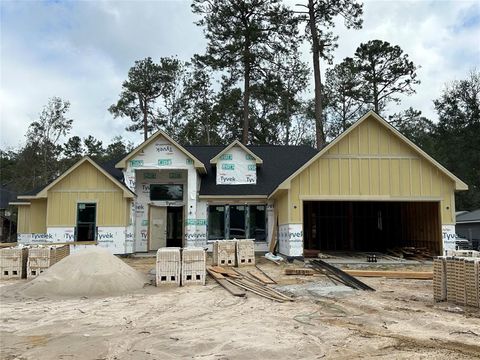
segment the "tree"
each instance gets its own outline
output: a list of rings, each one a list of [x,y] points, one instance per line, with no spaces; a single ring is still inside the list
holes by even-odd
[[[173,89],[176,76],[180,63],[178,59],[172,58],[161,58],[159,64],[154,63],[150,56],[142,60],[135,61],[135,65],[128,71],[128,79],[123,83],[120,98],[117,103],[110,106],[109,111],[116,117],[129,117],[133,124],[126,128],[127,131],[137,131],[143,128],[144,140],[148,139],[148,133],[158,126],[158,117],[156,111],[156,100],[161,97],[165,98],[169,96]]]
[[[110,144],[106,147],[102,161],[104,162],[113,161],[118,161],[125,156],[131,151],[132,151],[134,147],[132,141],[127,141],[121,136],[116,136],[112,138],[112,139]]]
[[[194,0],[192,6],[193,12],[203,16],[196,24],[205,27],[204,31],[208,44],[204,60],[215,70],[226,70],[233,81],[243,79],[242,112],[242,143],[247,144],[249,139],[250,121],[250,98],[253,84],[263,77],[265,69],[274,61],[276,55],[280,53],[288,53],[290,49],[296,46],[297,22],[288,9],[282,5],[280,0]]]
[[[181,128],[178,141],[190,144],[216,144],[221,142],[218,132],[218,118],[215,114],[214,110],[215,102],[215,93],[212,87],[212,83],[208,67],[197,58],[193,62],[191,70],[184,79],[182,99],[182,109],[181,113],[185,124]]]
[[[331,61],[331,53],[337,46],[336,42],[338,38],[330,31],[335,25],[335,21],[338,16],[343,17],[346,28],[360,29],[362,25],[363,4],[358,3],[354,0],[337,0],[333,1],[325,0],[308,0],[307,5],[301,4],[297,6],[305,7],[306,11],[295,11],[299,15],[299,19],[307,24],[306,29],[306,35],[311,45],[314,75],[315,95],[315,113],[316,145],[319,150],[325,145],[325,138],[323,118],[322,87],[320,59]]]
[[[389,116],[388,121],[392,125],[404,135],[429,154],[435,154],[435,144],[433,136],[435,129],[435,124],[430,120],[422,115],[421,111],[414,109],[411,107],[403,111]]]
[[[28,149],[36,152],[40,152],[42,157],[42,182],[47,183],[53,179],[57,174],[58,170],[54,161],[61,151],[57,144],[61,136],[65,136],[71,131],[73,120],[66,117],[70,107],[69,102],[58,97],[52,97],[44,107],[41,112],[38,120],[31,123],[27,132]]]
[[[393,46],[387,42],[379,40],[372,40],[368,42],[360,44],[355,53],[354,61],[362,79],[364,90],[361,100],[365,103],[373,106],[375,111],[379,114],[384,109],[388,102],[392,101],[396,103],[400,102],[398,95],[404,94],[409,95],[416,93],[412,86],[421,83],[417,78],[416,70],[419,69],[414,64],[398,45]]]
[[[89,135],[89,136],[83,139],[84,144],[85,148],[85,154],[92,158],[96,160],[101,160],[104,154],[105,149],[104,151],[103,145],[101,140],[96,139],[91,135]]]
[[[439,120],[435,132],[436,155],[441,163],[469,185],[469,190],[456,193],[456,205],[458,210],[472,210],[480,208],[480,92],[480,74],[479,70],[473,70],[465,80],[455,81],[445,87],[440,97],[434,101],[435,108],[438,114]]]
[[[364,113],[366,109],[364,103],[360,100],[363,88],[359,74],[356,70],[353,60],[347,58],[342,63],[338,64],[333,68],[326,71],[325,97],[328,99],[327,116],[329,120],[329,136],[335,137],[345,130],[354,122],[358,119],[360,114]]]

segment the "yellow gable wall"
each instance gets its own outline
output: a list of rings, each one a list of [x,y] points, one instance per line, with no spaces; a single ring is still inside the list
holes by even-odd
[[[17,232],[20,234],[27,234],[31,233],[30,228],[31,228],[30,223],[31,222],[30,217],[30,205],[20,205],[22,206],[18,206],[18,215]]]
[[[327,152],[291,180],[290,194],[291,198],[289,222],[294,223],[303,223],[302,204],[301,200],[333,200],[337,199],[354,200],[367,200],[371,199],[384,200],[441,200],[442,218],[442,224],[454,224],[454,213],[455,209],[454,198],[454,182],[400,139],[390,130],[376,120],[370,117],[342,139]]]
[[[76,225],[77,202],[93,202],[97,203],[97,226],[124,226],[128,225],[128,220],[129,200],[123,197],[123,191],[102,173],[87,161],[83,163],[48,191],[47,225],[50,227],[70,227]]]

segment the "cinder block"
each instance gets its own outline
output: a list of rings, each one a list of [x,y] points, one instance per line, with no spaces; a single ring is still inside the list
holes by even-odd
[[[238,240],[236,246],[236,250],[237,266],[255,265],[255,257],[254,240],[248,239],[244,240]]]
[[[213,264],[220,266],[235,266],[236,254],[236,244],[237,240],[218,240],[213,243]]]
[[[168,284],[175,284],[180,287],[181,277],[181,253],[179,248],[167,247],[169,248],[161,248],[157,251],[156,260],[156,286]]]
[[[29,251],[27,265],[27,278],[32,278],[37,276],[44,271],[70,254],[70,246],[68,245],[59,246],[55,245],[47,246],[39,245],[39,246],[30,248]]]
[[[0,279],[18,279],[25,278],[27,273],[26,270],[28,254],[28,248],[15,248],[11,247],[11,248],[0,249]]]
[[[434,300],[438,302],[447,300],[447,284],[446,265],[446,261],[444,257],[438,257],[434,259],[433,265],[433,280]]]
[[[182,277],[182,285],[197,284],[205,285],[206,275],[206,251],[202,248],[184,248],[182,252],[182,271],[181,269]]]

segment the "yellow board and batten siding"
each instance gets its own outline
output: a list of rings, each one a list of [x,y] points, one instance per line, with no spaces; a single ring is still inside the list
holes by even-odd
[[[68,227],[76,225],[77,209],[77,203],[89,202],[97,204],[97,226],[128,226],[128,212],[130,201],[124,198],[122,190],[89,162],[84,162],[75,169],[48,191],[47,222],[47,227]]]
[[[303,223],[302,200],[359,200],[372,201],[376,200],[417,201],[441,201],[441,219],[443,224],[455,224],[455,206],[454,201],[455,181],[422,156],[384,125],[370,116],[350,132],[321,156],[290,180],[290,189],[279,193],[277,197],[280,217],[284,218],[288,214],[288,221],[278,223]],[[283,198],[290,197],[288,210],[284,209]]]

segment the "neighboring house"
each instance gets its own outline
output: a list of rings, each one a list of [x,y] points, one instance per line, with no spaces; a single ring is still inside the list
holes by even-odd
[[[293,257],[328,250],[357,251],[381,251],[398,246],[427,247],[434,254],[441,254],[443,249],[451,248],[455,239],[455,214],[454,191],[468,189],[467,185],[439,164],[371,110],[320,152],[306,146],[245,146],[236,141],[227,146],[181,146],[162,131],[158,131],[116,164],[116,170],[111,167],[101,167],[88,158],[84,158],[51,184],[27,196],[19,196],[19,242],[36,242],[91,241],[119,253],[152,251],[164,246],[194,246],[211,247],[212,240],[254,238],[257,251],[267,251],[276,226],[279,252]],[[119,169],[123,174],[123,182],[119,182]]]
[[[457,215],[456,220],[456,233],[461,237],[469,240],[472,244],[474,249],[480,249],[480,208],[471,212],[465,211]]]
[[[1,186],[0,189],[0,242],[12,242],[16,241],[16,221],[15,214],[11,210],[11,208],[8,203],[16,198],[16,193],[10,190],[3,186]]]

